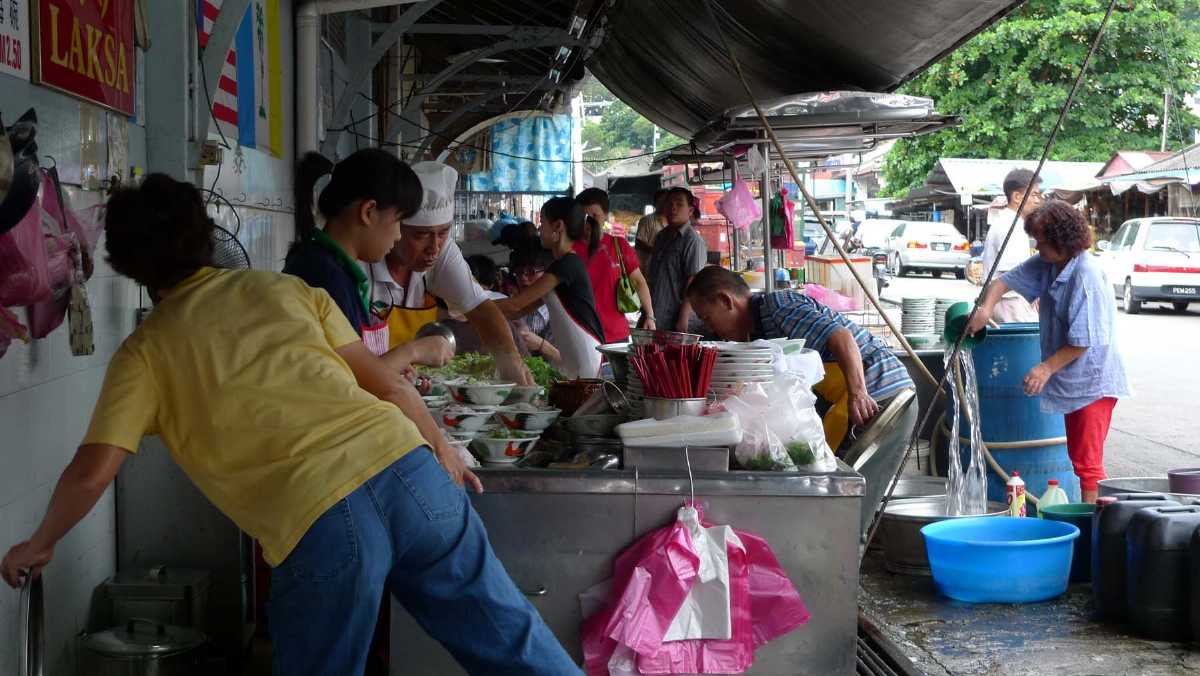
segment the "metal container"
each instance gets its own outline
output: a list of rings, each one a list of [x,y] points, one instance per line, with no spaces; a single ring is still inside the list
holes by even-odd
[[[1192,500],[1200,500],[1200,494],[1182,493],[1171,492],[1169,479],[1165,477],[1124,477],[1099,480],[1098,493],[1099,497],[1115,495],[1122,493],[1160,493],[1166,495],[1170,498],[1184,504]]]
[[[134,618],[150,620],[169,625],[177,625],[203,631],[205,626],[209,591],[211,584],[211,574],[205,570],[157,566],[149,569],[127,569],[115,575],[104,583],[104,591],[111,604],[112,611],[110,625],[121,625]]]
[[[885,567],[892,573],[927,576],[931,575],[924,538],[920,532],[921,528],[931,523],[963,517],[945,515],[945,496],[914,498],[891,501],[886,507],[880,523],[878,533],[885,557]],[[1002,516],[1008,513],[1006,505],[989,501],[987,516]]]
[[[204,634],[191,628],[174,626],[140,619],[131,619],[121,626],[82,636],[82,663],[80,673],[89,676],[200,676],[204,673],[200,648],[206,641]]]
[[[729,447],[687,447],[685,451],[683,447],[674,448],[626,446],[624,452],[624,464],[625,468],[680,470],[686,472],[690,464],[692,471],[729,471]]]
[[[893,500],[922,497],[945,496],[947,491],[947,479],[943,477],[927,477],[906,475],[901,477],[897,482],[891,497]]]
[[[582,662],[580,593],[611,577],[614,558],[639,537],[673,522],[691,487],[686,472],[653,470],[555,471],[486,468],[478,471],[486,492],[470,496],[500,561],[575,662]],[[833,473],[694,472],[694,492],[711,524],[726,524],[764,537],[813,616],[808,624],[757,649],[747,676],[791,674],[854,674],[859,587],[858,526],[865,480],[842,465]],[[428,636],[401,604],[391,598],[391,655],[405,655],[405,660],[393,659],[391,674],[430,674],[454,676],[466,674],[446,649]],[[517,518],[513,515],[538,515],[534,518]]]
[[[630,330],[632,345],[647,345],[651,344],[666,345],[684,345],[697,344],[703,337],[699,334],[686,333],[663,330],[655,330],[635,328]]]
[[[1167,472],[1170,491],[1182,494],[1193,494],[1200,493],[1200,468],[1188,468],[1172,469]]]
[[[646,397],[644,400],[645,414],[658,420],[664,420],[684,415],[700,416],[704,414],[707,404],[707,398],[668,398]]]
[[[42,579],[27,575],[21,590],[19,604],[19,638],[17,672],[19,676],[43,676],[43,659],[45,652]]]

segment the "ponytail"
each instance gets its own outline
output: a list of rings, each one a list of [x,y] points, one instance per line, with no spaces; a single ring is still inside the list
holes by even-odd
[[[396,208],[403,219],[419,210],[423,197],[423,191],[419,178],[411,168],[392,154],[376,148],[368,148],[354,152],[336,165],[328,159],[315,152],[304,154],[295,171],[296,243],[310,240],[316,229],[314,213],[313,192],[318,180],[326,174],[331,174],[330,181],[317,197],[315,207],[326,220],[333,219],[353,203],[360,200],[374,200],[380,208]]]
[[[564,230],[568,238],[574,242],[583,239],[585,219],[590,219],[585,214],[582,207],[573,199],[569,197],[555,197],[544,203],[541,209],[543,221],[550,221],[561,220],[564,224]],[[589,243],[589,254],[593,252],[596,245],[599,241],[599,227],[593,227]]]
[[[594,255],[599,245],[602,233],[602,225],[589,215],[584,217],[589,227],[589,232],[588,251],[589,257]]]
[[[313,192],[317,181],[323,176],[332,173],[334,166],[330,160],[315,152],[308,152],[301,159],[296,168],[294,178],[295,202],[296,242],[302,242],[311,240],[316,229],[313,199]]]

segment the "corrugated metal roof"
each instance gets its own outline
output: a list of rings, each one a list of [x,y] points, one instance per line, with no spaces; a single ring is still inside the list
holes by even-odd
[[[1038,162],[1034,160],[1017,160],[950,158],[942,158],[930,173],[925,182],[927,187],[953,193],[986,196],[1003,194],[1003,180],[1011,170],[1018,168],[1036,169]],[[1047,161],[1040,174],[1043,191],[1056,189],[1078,191],[1099,185],[1096,175],[1104,164],[1099,162],[1079,162]]]

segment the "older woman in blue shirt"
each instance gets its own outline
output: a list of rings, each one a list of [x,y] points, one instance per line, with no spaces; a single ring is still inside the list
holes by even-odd
[[[1024,222],[1025,232],[1035,240],[1038,253],[990,284],[980,308],[968,328],[969,334],[977,331],[989,322],[995,305],[1008,290],[1015,291],[1030,301],[1039,300],[1042,361],[1026,374],[1023,385],[1026,395],[1041,396],[1042,411],[1064,414],[1068,450],[1085,502],[1096,501],[1099,480],[1106,477],[1103,466],[1103,450],[1117,398],[1129,395],[1125,369],[1117,347],[1114,327],[1115,307],[1108,278],[1087,250],[1092,237],[1080,213],[1064,202],[1052,199],[1033,211]]]

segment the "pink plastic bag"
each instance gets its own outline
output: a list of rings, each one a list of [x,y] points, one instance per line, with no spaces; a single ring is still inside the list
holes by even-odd
[[[741,178],[737,177],[731,190],[720,197],[716,202],[717,211],[725,216],[736,228],[744,230],[748,228],[750,224],[763,218],[761,207],[751,193],[747,184]]]
[[[730,543],[727,549],[729,560],[730,586],[730,608],[733,625],[732,637],[727,640],[687,640],[667,642],[653,655],[640,655],[637,661],[637,670],[643,674],[741,674],[753,665],[755,648],[750,598],[750,576],[745,548]]]
[[[656,595],[662,602],[621,607],[642,608],[641,617],[653,614],[653,620],[644,624],[647,636],[637,636],[637,669],[643,673],[742,673],[752,665],[755,650],[770,641],[794,630],[809,620],[807,608],[764,539],[754,534],[735,530],[742,547],[728,546],[731,588],[730,601],[734,635],[728,640],[705,639],[662,642],[661,638],[687,595],[668,585]],[[655,593],[646,591],[646,585],[653,585],[653,578],[639,571],[639,563],[649,557],[653,560],[665,560],[661,551],[691,537],[678,521],[671,526],[651,532],[622,553],[614,563],[614,576],[609,605],[585,620],[581,631],[586,673],[590,676],[607,676],[614,653],[630,634],[619,642],[605,630],[613,621],[618,602],[626,600],[627,588],[634,588],[634,598],[656,598]],[[661,582],[671,578],[664,574]]]
[[[640,539],[620,554],[614,563],[613,583],[609,601],[605,608],[586,619],[581,628],[581,642],[585,660],[585,670],[589,675],[600,676],[608,674],[608,664],[619,643],[639,652],[653,652],[661,645],[662,639],[696,579],[699,560],[693,547],[690,534],[677,522],[670,526],[653,531]]]
[[[46,299],[51,291],[46,249],[44,242],[42,198],[44,191],[40,190],[33,205],[21,220],[12,229],[0,236],[0,306],[24,306]]]

